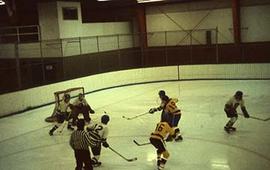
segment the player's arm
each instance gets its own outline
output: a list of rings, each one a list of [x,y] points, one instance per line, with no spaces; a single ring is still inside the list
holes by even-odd
[[[90,113],[94,114],[95,112],[88,103],[86,99],[85,98],[82,100],[82,104],[86,107],[88,108],[86,109],[88,109]]]
[[[159,111],[163,110],[163,109],[165,105],[166,104],[162,101],[161,105],[159,107],[155,108],[151,108],[149,111],[149,113],[153,114],[154,113],[157,111]]]
[[[89,124],[86,128],[86,129],[89,133],[89,131],[93,131],[95,129],[96,125],[96,123],[93,123],[91,120]]]
[[[171,100],[175,103],[177,103],[179,100],[176,98],[172,98]]]
[[[74,148],[73,136],[72,134],[69,141],[69,144],[73,150]]]
[[[242,101],[240,103],[241,110],[245,118],[249,118],[250,117],[247,110],[246,109],[243,98]]]
[[[107,148],[108,146],[109,148],[109,144],[107,143],[108,131],[108,127],[106,126],[105,125],[102,137],[102,143],[103,147]]]

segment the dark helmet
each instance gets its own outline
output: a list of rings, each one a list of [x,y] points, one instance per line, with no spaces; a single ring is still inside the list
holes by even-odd
[[[243,92],[241,91],[236,91],[235,95],[234,95],[237,100],[241,100],[243,95]]]
[[[158,94],[160,95],[158,96],[165,96],[166,95],[164,90],[160,90]]]
[[[70,97],[71,99],[70,94],[66,93],[65,95],[64,93],[64,99],[70,99]]]
[[[84,94],[83,93],[79,93],[78,97],[80,101],[81,100],[84,98]]]
[[[79,130],[83,130],[85,125],[85,123],[84,119],[78,119],[77,124],[78,131]]]
[[[104,124],[106,124],[110,121],[110,117],[107,115],[103,115],[101,118],[101,122]]]
[[[235,96],[242,97],[243,96],[243,92],[241,91],[237,91],[235,94]]]

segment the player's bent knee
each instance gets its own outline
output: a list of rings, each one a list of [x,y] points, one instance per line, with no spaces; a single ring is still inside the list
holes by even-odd
[[[170,155],[168,151],[167,150],[163,152],[163,155],[165,159],[168,159]]]

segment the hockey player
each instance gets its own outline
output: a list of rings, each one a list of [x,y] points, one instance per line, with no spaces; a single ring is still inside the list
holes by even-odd
[[[74,130],[72,126],[71,125],[71,118],[70,114],[71,114],[72,105],[70,103],[70,96],[69,94],[65,94],[62,101],[60,102],[56,111],[56,114],[57,122],[53,128],[49,131],[49,135],[52,136],[54,131],[58,128],[59,128],[59,127],[65,120],[68,121],[68,126],[66,127],[70,130]]]
[[[160,90],[159,93],[159,95],[161,102],[160,106],[157,108],[151,108],[149,111],[149,113],[153,114],[154,112],[163,110],[162,111],[161,116],[161,122],[165,120],[175,129],[176,134],[175,141],[178,141],[183,140],[183,139],[180,133],[180,129],[178,128],[178,124],[180,120],[181,116],[181,110],[177,108],[176,104],[178,101],[178,99],[169,98],[166,94],[164,90]],[[171,140],[169,137],[167,140]]]
[[[101,145],[106,148],[110,147],[109,146],[109,144],[107,142],[108,133],[108,129],[107,125],[110,120],[110,117],[107,115],[103,115],[101,118],[101,122],[99,123],[92,123],[91,121],[90,125],[86,128],[90,137],[91,145],[91,150],[93,154],[92,163],[93,166],[96,167],[101,165],[101,162],[99,161],[101,150]]]
[[[151,144],[157,149],[156,154],[157,152],[157,162],[158,170],[162,170],[164,167],[170,154],[166,148],[165,143],[165,141],[164,141],[168,135],[174,137],[175,137],[175,130],[171,127],[167,121],[163,121],[158,123],[154,132],[152,133],[151,134],[150,139],[149,139]]]
[[[73,106],[74,106],[72,111],[73,121],[73,125],[77,124],[76,123],[77,118],[78,120],[78,114],[81,113],[83,114],[84,118],[84,119],[88,124],[90,121],[89,112],[93,114],[94,113],[95,113],[90,106],[86,100],[84,96],[84,94],[80,93],[77,99],[73,102]]]
[[[226,102],[224,110],[228,118],[230,118],[230,119],[227,123],[224,128],[225,131],[229,133],[230,131],[234,131],[237,129],[234,127],[233,126],[236,121],[238,117],[237,111],[236,110],[239,105],[240,105],[242,111],[245,118],[249,118],[249,115],[244,104],[243,96],[243,92],[241,91],[237,91],[233,97],[232,97]]]

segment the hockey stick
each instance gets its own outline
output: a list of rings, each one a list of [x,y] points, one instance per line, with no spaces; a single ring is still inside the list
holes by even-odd
[[[129,162],[136,161],[137,159],[137,157],[136,157],[129,159],[125,157],[113,149],[114,148],[109,147],[110,151],[111,150],[118,155],[124,159]]]
[[[252,116],[249,117],[249,118],[261,121],[266,121],[270,120],[270,118],[264,119]],[[239,115],[244,116],[243,114],[239,113],[238,112]]]
[[[139,143],[135,140],[132,141],[138,146],[142,146],[152,144],[150,142],[144,143]]]
[[[149,114],[149,112],[145,112],[145,113],[140,114],[133,117],[129,117],[123,116],[121,117],[124,118],[128,120],[130,120],[143,116],[147,114]]]
[[[67,121],[64,121],[64,122],[61,128],[58,132],[59,134],[63,134],[62,133],[67,123]]]

